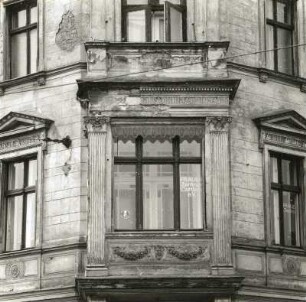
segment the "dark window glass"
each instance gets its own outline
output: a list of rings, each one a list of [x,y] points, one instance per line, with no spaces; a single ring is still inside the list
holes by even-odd
[[[186,41],[186,0],[180,0],[161,1],[156,0],[122,0],[122,14],[123,18],[122,23],[122,29],[123,41],[132,42],[179,42]]]
[[[11,6],[9,7],[10,25],[9,29],[10,37],[10,77],[13,78],[25,76],[28,74],[37,72],[37,55],[38,51],[37,38],[37,6],[36,1],[25,1]]]
[[[196,141],[188,142],[177,137],[171,140],[148,140],[138,137],[134,143],[120,140],[115,141],[114,195],[115,230],[188,230],[203,229],[203,205],[201,144]],[[133,151],[124,155],[119,147],[128,145],[133,146]]]
[[[20,250],[21,249],[35,247],[36,213],[36,192],[37,170],[37,159],[28,159],[23,161],[8,163],[7,176],[7,188],[5,192],[6,200],[6,251]]]
[[[300,204],[300,192],[301,194],[300,185],[300,173],[299,168],[301,165],[301,159],[293,157],[289,157],[282,154],[271,153],[270,161],[271,165],[270,173],[271,185],[272,222],[272,227],[273,243],[279,245],[297,247],[301,246],[300,237],[300,232],[301,228],[300,223],[300,215],[301,211]]]
[[[267,53],[267,67],[283,73],[292,74],[294,73],[293,62],[294,64],[293,48],[289,46],[293,45],[293,36],[294,28],[293,17],[294,5],[292,0],[267,0],[266,5],[266,18],[267,25],[266,30],[267,48],[268,50],[275,49]],[[277,49],[282,48],[284,49]]]

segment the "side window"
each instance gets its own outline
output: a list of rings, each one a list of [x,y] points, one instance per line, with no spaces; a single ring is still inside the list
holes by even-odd
[[[113,194],[115,226],[115,230],[195,230],[203,229],[203,206],[201,142],[196,140],[186,141],[177,136],[171,140],[149,140],[139,136],[133,141],[116,140],[114,145],[114,190]]]
[[[291,247],[301,247],[301,217],[302,213],[301,196],[301,186],[302,180],[301,178],[300,167],[302,167],[302,159],[297,157],[290,156],[283,154],[270,152],[270,179],[271,189],[270,198],[272,214],[271,231],[272,229],[272,244]]]
[[[294,22],[294,8],[295,8],[293,0],[266,0],[266,47],[268,50],[273,49],[275,50],[267,52],[267,67],[276,71],[289,74],[294,74],[294,51],[293,47],[285,48],[294,44],[294,33],[295,29]]]
[[[37,171],[37,158],[27,158],[5,163],[3,167],[5,171],[4,175],[5,187],[4,195],[5,203],[4,207],[5,209],[5,251],[13,251],[35,247],[36,215],[36,193]]]
[[[172,0],[168,1],[162,0],[122,0],[122,27],[123,41],[132,42],[179,42],[186,41],[186,0]]]
[[[15,78],[25,76],[32,73],[36,73],[37,69],[38,48],[37,39],[38,39],[37,32],[37,5],[36,1],[21,1],[23,2],[8,6],[8,19],[9,41],[9,50],[10,70],[9,74],[10,78]]]

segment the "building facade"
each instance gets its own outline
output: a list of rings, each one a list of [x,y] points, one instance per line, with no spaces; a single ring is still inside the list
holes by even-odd
[[[306,0],[300,0],[60,0],[0,0],[0,301],[86,301],[90,302],[161,301],[241,302],[258,301],[306,301],[306,208],[305,204],[306,130]]]

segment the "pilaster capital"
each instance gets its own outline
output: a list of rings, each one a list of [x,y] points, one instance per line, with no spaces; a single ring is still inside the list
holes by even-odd
[[[209,128],[210,132],[217,132],[224,131],[228,131],[230,123],[232,122],[232,117],[228,116],[208,116],[210,117],[206,117],[206,126]]]
[[[109,116],[86,116],[85,118],[84,116],[85,132],[87,134],[89,133],[106,132],[106,128],[109,123],[110,123],[111,119]]]

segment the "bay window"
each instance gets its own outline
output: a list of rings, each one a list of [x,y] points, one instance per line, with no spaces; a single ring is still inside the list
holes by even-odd
[[[123,41],[132,42],[179,42],[186,41],[186,0],[171,0],[167,1],[163,0],[122,0],[122,29]]]
[[[116,139],[114,145],[114,202],[115,230],[192,230],[203,229],[203,201],[202,178],[202,141],[194,139],[190,140],[183,139],[176,135],[171,139],[155,139],[139,136],[133,140]]]

